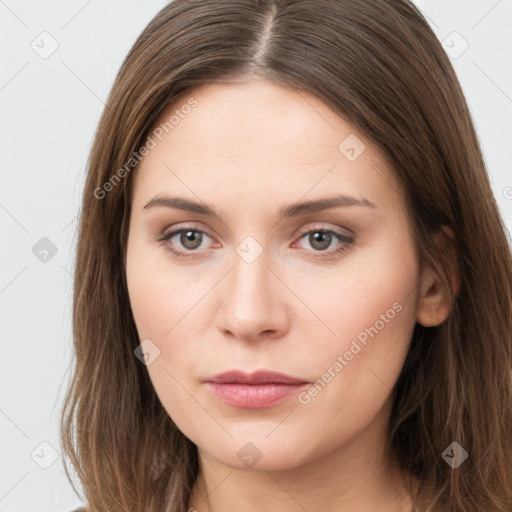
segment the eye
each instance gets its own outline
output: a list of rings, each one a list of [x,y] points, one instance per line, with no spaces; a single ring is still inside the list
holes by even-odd
[[[322,227],[317,227],[301,233],[299,240],[305,239],[313,249],[312,254],[313,257],[324,257],[343,252],[348,249],[355,243],[355,239],[352,237],[336,231]],[[334,245],[334,249],[328,249]]]
[[[161,237],[157,237],[157,241],[165,244],[165,248],[175,256],[185,258],[195,256],[194,252],[197,252],[205,238],[205,237],[210,238],[206,232],[189,226],[171,231],[162,235]],[[173,246],[178,243],[184,249],[177,249]],[[167,242],[172,242],[172,238],[176,238],[176,241],[172,243]]]
[[[312,250],[308,250],[312,257],[329,257],[349,249],[356,242],[353,237],[322,226],[300,232],[300,240],[306,239],[312,248]],[[155,238],[157,242],[163,243],[168,251],[175,256],[179,258],[187,258],[197,256],[203,243],[207,238],[212,239],[204,230],[197,229],[193,226],[186,226],[179,229],[175,229]],[[334,248],[329,249],[333,244]]]

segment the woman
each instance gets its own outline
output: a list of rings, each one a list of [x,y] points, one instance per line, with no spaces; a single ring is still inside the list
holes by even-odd
[[[76,262],[73,317],[76,366],[62,416],[62,445],[82,483],[88,511],[199,511],[252,510],[509,511],[512,507],[512,460],[511,339],[512,259],[506,231],[494,198],[467,104],[448,58],[419,11],[407,0],[225,0],[219,1],[175,0],[156,15],[132,47],[117,76],[94,140],[83,197]]]

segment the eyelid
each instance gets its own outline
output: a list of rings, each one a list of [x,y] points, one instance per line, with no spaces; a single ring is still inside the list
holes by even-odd
[[[183,230],[195,230],[206,234],[212,239],[216,238],[206,229],[193,222],[184,222],[182,228],[179,223],[169,228],[164,229],[161,235],[156,238],[161,240],[169,235],[175,234]],[[338,232],[339,227],[332,228],[326,227],[326,223],[317,223],[312,226],[310,225],[301,228],[292,236],[295,238],[299,237],[313,230],[326,231],[330,232],[331,231],[336,233],[343,237],[352,238],[355,236],[353,232],[347,233]]]
[[[312,226],[310,225],[302,228],[294,234],[294,240],[292,247],[303,238],[303,236],[312,232],[321,232],[333,233],[340,243],[344,243],[350,246],[356,242],[355,234],[352,232],[348,234],[340,232],[339,227],[333,228],[327,227],[325,223],[318,223]],[[161,234],[154,237],[156,241],[165,244],[172,238],[183,231],[195,231],[205,234],[213,240],[216,238],[211,235],[207,229],[204,229],[194,222],[184,222],[182,227],[180,224],[174,225],[170,228],[164,230]],[[168,251],[179,257],[185,258],[190,257],[200,257],[208,249],[183,251],[182,249],[178,250],[167,246]],[[303,249],[316,258],[325,258],[336,255],[339,252],[344,252],[349,247],[341,247],[337,249],[331,249],[327,251],[318,251]]]
[[[334,227],[327,227],[325,223],[318,223],[313,225],[309,225],[300,229],[295,235],[295,237],[300,237],[304,234],[308,233],[308,232],[317,230],[318,231],[322,231],[333,232],[343,237],[348,238],[354,238],[355,234],[348,229],[346,230],[351,232],[347,233],[344,233],[338,230],[342,229],[338,226]]]
[[[165,238],[178,232],[189,230],[193,231],[197,231],[205,234],[209,236],[210,238],[215,239],[215,237],[210,234],[208,229],[206,229],[199,225],[192,222],[184,222],[184,223],[172,225],[171,227],[167,228],[162,231],[161,235],[158,235],[158,238],[161,239]]]

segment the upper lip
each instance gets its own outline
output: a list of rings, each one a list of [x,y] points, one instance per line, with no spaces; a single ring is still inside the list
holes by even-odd
[[[279,384],[303,384],[308,382],[305,380],[294,378],[285,374],[268,370],[259,370],[249,374],[239,370],[232,370],[215,375],[206,379],[206,382],[214,383],[229,384],[268,384],[272,383]]]

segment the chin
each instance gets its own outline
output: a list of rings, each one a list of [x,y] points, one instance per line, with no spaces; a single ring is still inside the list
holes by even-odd
[[[298,431],[295,436],[292,430],[283,430],[278,433],[279,427],[268,436],[269,430],[256,427],[253,429],[245,429],[246,435],[239,434],[231,438],[227,434],[221,438],[210,437],[201,439],[192,439],[198,448],[210,457],[227,466],[237,469],[269,471],[282,471],[292,469],[321,456],[320,451],[310,437],[304,439]],[[325,448],[326,453],[332,450],[331,446]]]

